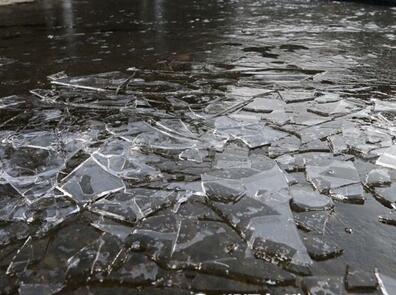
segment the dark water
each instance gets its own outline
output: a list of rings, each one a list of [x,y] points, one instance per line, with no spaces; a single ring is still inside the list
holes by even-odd
[[[189,294],[194,291],[220,295],[225,292],[282,294],[304,292],[315,295],[330,288],[335,295],[353,291],[377,294],[394,294],[396,265],[395,170],[394,155],[396,75],[396,8],[356,2],[318,1],[172,1],[158,0],[126,1],[72,1],[62,0],[0,8],[0,97],[18,95],[1,100],[0,251],[0,287],[21,294],[112,294]],[[124,72],[79,79],[61,77],[51,86],[46,76],[62,71],[72,77],[114,71]],[[244,104],[252,95],[265,100],[254,103]],[[379,216],[388,216],[388,224],[379,221]],[[369,183],[368,174],[376,180]]]
[[[120,0],[115,3],[108,1],[40,1],[36,4],[5,7],[0,10],[0,56],[14,60],[14,64],[0,68],[1,95],[14,94],[16,85],[18,94],[46,81],[45,76],[63,70],[72,74],[83,74],[114,70],[123,70],[129,66],[153,67],[157,62],[177,58],[200,62],[209,60],[222,61],[235,61],[243,58],[242,47],[257,44],[276,47],[290,43],[303,44],[309,48],[303,55],[290,53],[279,57],[279,62],[310,67],[334,66],[342,70],[346,68],[356,70],[363,75],[377,78],[381,82],[393,82],[395,62],[395,10],[387,6],[376,6],[347,2],[325,1],[211,1],[134,1]],[[224,43],[241,43],[241,46],[229,46]],[[374,66],[367,71],[366,65]]]

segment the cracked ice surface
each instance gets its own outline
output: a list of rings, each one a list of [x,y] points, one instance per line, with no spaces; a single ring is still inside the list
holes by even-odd
[[[323,235],[331,212],[337,211],[337,202],[361,204],[365,201],[363,183],[381,203],[390,208],[394,207],[393,188],[393,130],[381,128],[378,109],[371,114],[370,106],[358,117],[349,114],[362,110],[362,106],[330,95],[312,103],[310,96],[282,92],[283,99],[267,89],[232,86],[216,94],[226,107],[212,107],[212,102],[203,98],[206,94],[201,93],[194,98],[193,108],[185,104],[179,104],[183,112],[165,111],[176,102],[165,98],[158,87],[172,91],[182,101],[186,88],[166,81],[148,83],[144,89],[154,88],[156,101],[148,100],[144,91],[133,89],[144,85],[144,81],[127,83],[123,94],[112,93],[129,77],[117,72],[88,77],[54,79],[55,91],[37,90],[31,92],[41,101],[62,102],[53,106],[53,112],[65,117],[63,123],[69,131],[56,133],[46,130],[48,122],[43,121],[41,130],[26,130],[19,132],[10,127],[1,132],[2,173],[1,178],[2,201],[1,220],[5,222],[1,229],[1,245],[17,251],[9,258],[5,276],[9,276],[22,295],[29,289],[51,294],[72,286],[96,283],[141,285],[152,284],[160,286],[165,278],[177,287],[180,282],[174,275],[175,271],[186,271],[205,276],[206,282],[228,280],[235,285],[240,279],[264,290],[279,285],[293,285],[297,276],[311,275],[316,261],[328,260],[344,254],[344,249],[318,235],[317,230]],[[17,97],[8,97],[2,100],[4,108],[23,108],[24,101]],[[363,176],[354,162],[355,158],[372,161],[373,168]],[[83,117],[92,117],[77,128],[69,123],[81,116],[80,106],[90,110]],[[306,281],[301,287],[313,290],[322,279]],[[390,214],[377,217],[381,223],[392,224]],[[55,273],[49,272],[49,259],[57,264]],[[375,125],[367,126],[358,118],[375,120]],[[280,112],[284,112],[291,119],[277,121]],[[89,97],[93,101],[87,105],[82,97]],[[71,234],[77,242],[64,240]],[[322,282],[339,282],[329,277]],[[226,71],[219,71],[217,75],[226,75]],[[63,115],[65,105],[69,111]]]
[[[260,54],[265,59],[272,59],[280,54],[279,50],[304,50],[305,46],[289,44],[279,48],[247,47],[239,64],[174,64],[170,67],[151,70],[132,68],[130,73],[112,72],[71,78],[63,72],[50,76],[52,89],[33,89],[30,96],[9,96],[0,99],[0,228],[0,292],[26,294],[68,294],[76,290],[135,289],[146,294],[189,292],[273,292],[277,294],[305,292],[309,294],[344,294],[344,289],[391,294],[395,284],[381,256],[384,245],[394,246],[394,241],[387,239],[395,225],[396,191],[396,162],[394,117],[395,103],[391,100],[359,99],[368,88],[351,87],[352,76],[345,86],[326,61],[316,70],[305,69],[300,65],[285,67],[275,63],[268,70],[268,60],[258,64],[251,55]],[[353,272],[353,262],[368,269]],[[355,62],[339,58],[347,64]],[[30,110],[33,101],[36,109]]]

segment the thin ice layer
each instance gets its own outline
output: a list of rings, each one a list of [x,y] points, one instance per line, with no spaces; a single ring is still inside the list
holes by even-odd
[[[72,172],[64,181],[60,188],[63,191],[69,195],[74,200],[79,203],[85,203],[93,201],[107,194],[124,189],[125,185],[121,179],[107,171],[104,167],[91,157],[85,161]]]

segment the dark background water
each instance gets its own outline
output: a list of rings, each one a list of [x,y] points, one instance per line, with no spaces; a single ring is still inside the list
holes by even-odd
[[[305,56],[298,55],[290,56],[288,63],[308,63],[317,68],[322,68],[323,62],[339,68],[373,65],[370,69],[359,70],[361,74],[392,81],[395,71],[396,60],[395,55],[395,8],[364,3],[327,1],[233,1],[135,0],[104,1],[92,0],[80,1],[64,0],[58,1],[45,0],[30,4],[0,7],[0,59],[0,96],[24,92],[46,82],[46,76],[62,70],[73,75],[125,69],[131,66],[140,67],[155,67],[158,62],[176,59],[199,62],[212,61],[234,61],[243,57],[244,52],[237,46],[229,46],[235,43],[242,45],[257,42],[261,44],[280,45],[284,42],[292,41],[305,44],[311,51]]]

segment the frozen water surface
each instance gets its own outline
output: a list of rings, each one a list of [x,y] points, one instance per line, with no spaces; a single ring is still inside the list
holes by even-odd
[[[0,249],[0,294],[229,294],[395,294],[396,154],[395,101],[394,8],[341,1],[214,1],[204,4],[192,1],[119,1],[110,5],[105,1],[38,1],[30,6],[9,7],[0,10]]]

